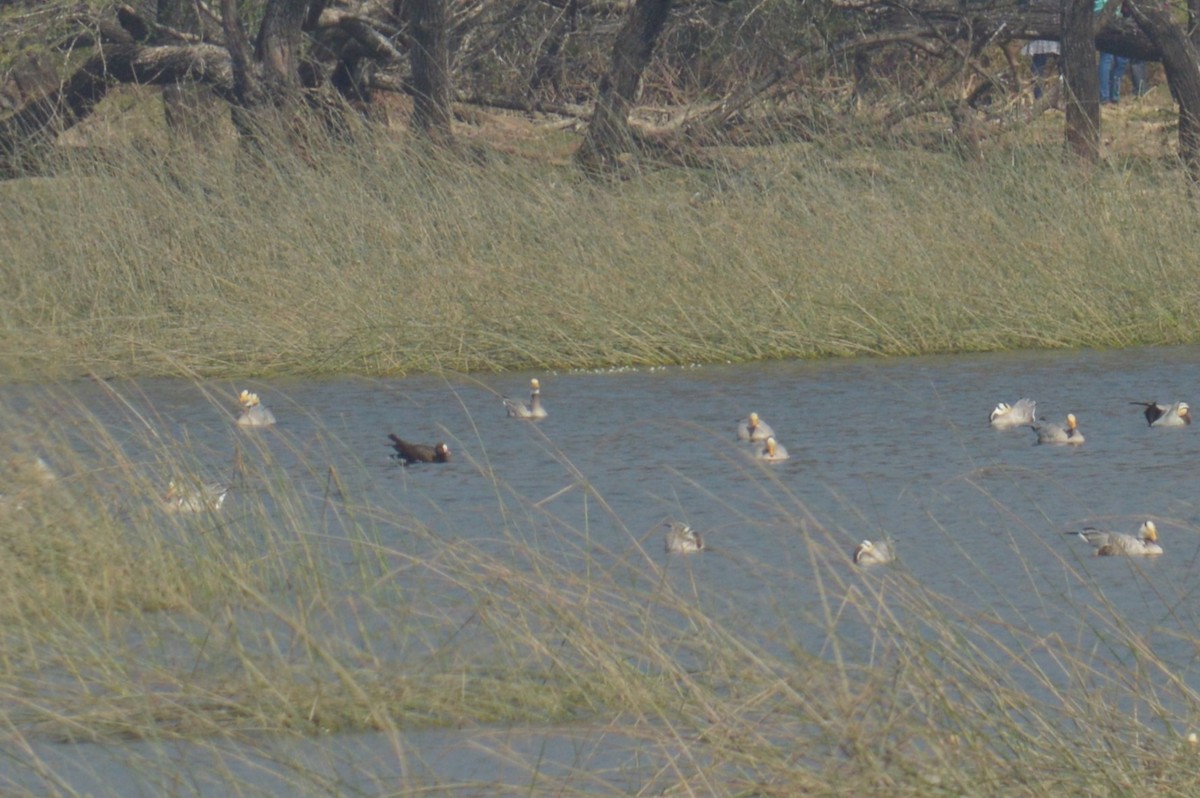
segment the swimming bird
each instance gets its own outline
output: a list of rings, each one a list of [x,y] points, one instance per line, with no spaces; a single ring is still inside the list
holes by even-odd
[[[1012,405],[1001,401],[989,415],[989,425],[998,429],[1010,429],[1015,427],[1033,424],[1036,420],[1035,411],[1036,401],[1026,398],[1022,398]]]
[[[703,551],[706,547],[699,533],[695,532],[689,525],[676,521],[663,523],[668,527],[665,542],[665,550],[670,553],[691,553]]]
[[[1058,444],[1068,444],[1075,445],[1082,444],[1085,440],[1083,434],[1078,430],[1076,417],[1070,413],[1066,416],[1066,426],[1045,422],[1034,422],[1032,426],[1038,437],[1037,443]]]
[[[273,425],[277,422],[271,410],[262,405],[260,399],[257,394],[243,389],[239,396],[239,402],[242,408],[242,412],[236,421],[237,425],[243,427],[264,427]]]
[[[854,549],[852,557],[855,564],[862,565],[873,565],[890,563],[896,558],[890,542],[884,541],[875,543],[870,540],[864,540]]]
[[[747,418],[739,422],[737,429],[737,435],[740,440],[747,441],[763,441],[774,436],[773,428],[761,420],[757,412],[751,412]]]
[[[45,494],[57,482],[58,477],[56,473],[43,458],[37,455],[17,454],[8,459],[6,471],[0,478],[5,492],[0,492],[0,509],[24,509],[26,500]]]
[[[44,487],[54,484],[57,480],[57,474],[41,456],[18,454],[10,458],[7,463],[8,471],[7,480],[25,485],[34,485]]]
[[[541,419],[547,417],[547,411],[541,406],[540,385],[538,378],[532,378],[531,383],[531,395],[529,405],[515,399],[504,397],[503,402],[507,410],[507,416],[524,419]]]
[[[1066,533],[1078,535],[1095,547],[1097,556],[1150,556],[1162,554],[1164,549],[1158,544],[1157,530],[1153,521],[1147,520],[1139,528],[1137,535],[1112,532],[1091,527]]]
[[[1192,420],[1188,404],[1182,401],[1167,405],[1154,402],[1131,402],[1131,404],[1139,405],[1145,407],[1144,414],[1150,427],[1175,427],[1189,425]]]
[[[207,510],[219,510],[223,504],[229,489],[227,485],[212,483],[201,485],[191,489],[182,489],[175,480],[170,480],[167,489],[162,498],[162,508],[169,513],[195,513]]]
[[[405,465],[421,462],[428,463],[443,463],[448,461],[451,455],[449,448],[443,441],[430,447],[430,445],[410,443],[393,434],[388,434],[396,453],[394,457],[403,461]]]
[[[770,462],[780,462],[789,459],[789,455],[786,448],[777,442],[774,437],[768,437],[765,442],[764,448],[756,454],[756,458]]]

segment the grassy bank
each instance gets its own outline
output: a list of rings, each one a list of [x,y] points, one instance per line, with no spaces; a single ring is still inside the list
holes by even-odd
[[[743,796],[848,795],[1192,795],[1196,789],[1196,747],[1185,738],[1200,710],[1200,698],[1154,650],[1157,630],[1124,623],[1092,575],[1063,558],[1061,591],[1087,634],[1046,634],[1020,616],[970,607],[917,583],[902,565],[864,573],[848,565],[845,535],[809,515],[802,500],[760,472],[760,512],[745,522],[763,536],[784,534],[796,571],[715,550],[701,555],[816,595],[814,604],[780,593],[774,617],[749,616],[700,574],[703,560],[664,556],[660,534],[626,528],[567,462],[563,473],[607,536],[564,522],[561,508],[517,494],[485,462],[477,465],[495,485],[497,533],[465,529],[438,535],[404,512],[376,504],[350,486],[360,482],[319,455],[342,447],[335,438],[296,442],[306,478],[277,459],[288,437],[237,436],[233,495],[221,512],[167,515],[159,499],[165,479],[206,478],[207,450],[166,440],[152,414],[72,423],[88,410],[48,399],[0,411],[0,420],[19,450],[44,454],[61,471],[57,481],[10,474],[0,529],[0,635],[0,721],[8,750],[41,752],[7,761],[5,794],[72,794],[89,767],[114,796],[130,790],[97,765],[97,755],[114,756],[162,795],[195,794],[201,782],[218,794],[354,795],[362,785],[332,777],[321,759],[366,731],[387,741],[379,760],[355,762],[359,778],[396,771],[377,786],[388,793],[570,795],[687,794]],[[517,729],[485,743],[457,743],[517,768],[524,775],[466,784],[425,781],[409,738],[435,728],[469,736],[487,728]],[[517,744],[520,729],[586,740],[573,760]],[[1185,617],[1189,587],[1146,584],[1144,588]],[[605,768],[592,764],[584,749],[622,751]],[[71,754],[71,767],[49,763],[47,746]],[[744,489],[722,500],[744,504]]]
[[[0,507],[0,724],[13,757],[6,794],[70,793],[97,750],[112,752],[162,794],[194,794],[203,779],[219,794],[353,795],[358,786],[332,778],[311,749],[271,745],[379,734],[399,775],[382,781],[379,791],[472,794],[935,795],[1194,794],[1198,696],[1155,651],[1148,631],[1122,623],[1098,584],[1069,560],[1062,561],[1074,616],[1086,619],[1087,635],[1049,637],[1017,618],[966,609],[893,569],[867,576],[847,567],[845,537],[764,476],[762,535],[787,527],[800,567],[784,581],[817,586],[818,605],[799,611],[782,595],[774,622],[706,612],[725,603],[649,533],[604,515],[623,543],[614,550],[478,464],[494,482],[500,533],[482,540],[471,528],[439,536],[410,514],[376,504],[322,454],[345,446],[335,437],[295,442],[288,465],[245,436],[227,473],[206,473],[212,441],[171,441],[161,420],[140,412],[102,421],[48,388],[0,410],[12,452]],[[394,373],[615,365],[1195,341],[1200,330],[1192,264],[1195,223],[1175,170],[1147,161],[1115,162],[1088,173],[1062,163],[1056,146],[1009,151],[974,164],[927,152],[791,146],[740,154],[709,170],[653,170],[615,186],[585,181],[568,169],[512,156],[450,163],[380,140],[367,151],[309,150],[310,162],[123,153],[63,162],[58,177],[1,184],[0,370],[30,379],[89,370],[104,374]],[[437,785],[422,778],[408,739],[427,730],[474,731],[493,728],[585,734],[588,746],[637,750],[604,772],[580,756],[575,769],[500,736],[482,747],[526,777]],[[220,513],[166,514],[160,501],[167,479],[204,481],[233,473],[234,495]],[[95,743],[70,767],[43,758],[58,742]],[[605,502],[567,462],[563,478],[602,515]],[[43,454],[61,474],[47,485],[29,461]],[[780,576],[776,563],[737,562],[738,568]],[[272,792],[256,780],[268,769],[288,786]]]
[[[1,184],[0,367],[8,374],[78,373],[371,374],[703,362],[773,358],[1178,343],[1200,338],[1200,313],[1193,273],[1196,216],[1185,202],[1178,168],[1149,160],[1110,163],[1091,172],[1063,162],[1058,145],[991,149],[984,163],[966,164],[953,155],[898,149],[791,145],[740,153],[709,169],[656,169],[615,185],[588,182],[568,167],[496,153],[480,161],[436,160],[389,139],[351,150],[314,143],[303,160],[281,153],[266,165],[232,157],[107,151],[102,163],[83,155],[62,164],[57,177]]]

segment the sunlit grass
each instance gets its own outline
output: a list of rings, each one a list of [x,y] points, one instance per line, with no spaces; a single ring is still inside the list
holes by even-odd
[[[487,460],[462,462],[494,485],[496,529],[439,534],[395,505],[383,506],[357,488],[359,460],[333,435],[297,442],[278,430],[178,441],[149,403],[110,388],[119,417],[102,420],[52,387],[0,412],[10,446],[0,491],[0,722],[12,747],[98,742],[169,794],[187,794],[198,771],[226,795],[271,792],[245,773],[270,770],[292,796],[354,791],[330,776],[302,743],[377,734],[400,773],[386,791],[547,794],[860,795],[1194,794],[1196,693],[1151,643],[1163,630],[1130,626],[1076,561],[1059,556],[1082,633],[1048,636],[1011,608],[971,609],[912,580],[903,565],[862,574],[848,565],[849,539],[771,477],[754,469],[763,513],[738,517],[796,552],[786,567],[718,549],[701,555],[815,595],[813,605],[767,594],[772,614],[746,617],[734,597],[702,582],[689,559],[665,557],[657,530],[630,529],[560,451],[568,500],[588,503],[582,526],[512,488]],[[57,178],[8,182],[0,208],[0,365],[9,375],[120,374],[372,373],[614,365],[1196,341],[1193,221],[1175,171],[1151,162],[1080,172],[1051,148],[993,152],[980,164],[928,152],[783,146],[739,155],[709,170],[648,169],[622,184],[591,183],[569,170],[500,158],[465,163],[378,141],[357,155],[338,147],[265,162],[150,152],[62,162]],[[407,739],[446,729],[523,775],[461,785],[422,777]],[[229,501],[217,512],[165,514],[161,496],[169,480],[231,484]],[[542,733],[630,753],[602,769],[523,748],[517,739]],[[72,793],[68,771],[31,756],[12,766],[30,781],[2,786],[8,794]],[[1151,584],[1187,629],[1189,599]],[[28,464],[40,455],[59,475],[47,485]],[[589,523],[620,533],[602,547]],[[187,746],[184,756],[138,745]],[[745,497],[708,496],[735,507]]]
[[[1151,644],[1163,630],[1131,624],[1073,557],[1032,539],[1013,556],[1056,557],[1067,582],[1065,616],[1083,619],[1050,636],[1009,607],[976,608],[920,585],[901,563],[864,572],[850,565],[848,535],[813,516],[767,469],[730,457],[756,476],[758,511],[744,523],[795,552],[788,565],[754,561],[736,550],[668,557],[659,530],[629,529],[567,460],[563,472],[593,523],[616,531],[602,538],[507,485],[485,460],[456,466],[479,469],[495,486],[495,528],[436,533],[396,506],[381,506],[356,491],[337,438],[303,441],[302,480],[277,457],[295,443],[283,431],[229,432],[228,443],[173,441],[151,409],[101,421],[62,396],[0,415],[18,446],[15,457],[43,456],[59,475],[52,483],[24,482],[20,506],[8,505],[0,545],[3,581],[0,719],[12,745],[94,741],[119,752],[148,780],[196,767],[231,793],[260,790],[244,772],[207,770],[199,753],[288,773],[287,794],[329,794],[329,782],[303,750],[271,747],[266,742],[379,734],[403,762],[409,736],[432,730],[516,730],[485,745],[485,752],[524,774],[517,782],[485,781],[476,790],[619,795],[638,789],[712,795],[881,794],[1189,794],[1196,789],[1196,747],[1186,741],[1200,705],[1192,688]],[[523,733],[568,737],[585,732],[593,747],[635,751],[623,767],[605,772],[522,749],[513,742]],[[221,511],[166,515],[158,504],[167,475],[227,478],[234,488]],[[760,575],[767,615],[700,577],[712,561]],[[47,787],[71,778],[31,760],[7,765]],[[1165,585],[1153,585],[1186,630],[1192,610]],[[391,789],[444,788],[411,772]],[[188,745],[183,762],[144,744]],[[771,595],[775,585],[796,585],[796,594]],[[709,498],[741,506],[747,495]],[[337,452],[337,468],[319,453]]]
[[[482,160],[437,157],[382,138],[352,148],[314,143],[304,159],[278,152],[269,162],[228,154],[208,156],[156,150],[66,158],[53,178],[11,181],[1,186],[0,364],[10,373],[126,374],[399,373],[727,361],[778,358],[1195,342],[1200,328],[1191,261],[1196,222],[1175,168],[1154,162],[1086,171],[1063,160],[1057,147],[991,150],[982,163],[965,163],[953,155],[875,148],[783,145],[735,154],[709,169],[651,169],[618,184],[589,182],[570,169],[494,155]]]

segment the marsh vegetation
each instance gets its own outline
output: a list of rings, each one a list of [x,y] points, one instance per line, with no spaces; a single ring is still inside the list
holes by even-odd
[[[632,365],[1059,347],[1115,347],[1195,341],[1198,329],[1193,270],[1195,219],[1182,197],[1184,179],[1168,163],[1140,158],[1089,171],[1062,161],[1056,144],[1008,148],[968,168],[953,154],[874,146],[783,145],[734,153],[710,170],[655,169],[617,185],[599,184],[540,159],[493,153],[484,163],[466,163],[382,138],[367,152],[329,145],[314,167],[282,150],[268,162],[161,150],[64,156],[54,177],[5,182],[0,213],[3,296],[0,360],[9,376],[59,374],[369,374]],[[545,154],[553,138],[526,145]]]
[[[498,530],[444,529],[365,490],[371,459],[332,429],[298,440],[283,431],[189,438],[112,383],[118,413],[99,416],[58,380],[174,376],[204,394],[212,377],[445,375],[815,358],[1197,343],[1200,333],[1194,271],[1196,219],[1168,142],[1176,112],[1163,97],[1115,117],[1109,131],[1133,130],[1099,167],[1063,160],[1059,118],[1017,131],[998,125],[985,148],[964,154],[959,133],[927,126],[889,132],[832,124],[816,137],[782,128],[751,146],[714,148],[695,166],[639,160],[616,182],[589,179],[568,165],[576,134],[481,112],[455,134],[478,145],[447,152],[383,130],[357,130],[353,149],[324,129],[303,129],[305,146],[260,139],[258,149],[177,147],[146,121],[146,97],[129,91],[39,163],[39,175],[0,183],[0,372],[19,386],[0,411],[10,448],[0,514],[0,717],[15,766],[3,776],[11,794],[78,791],[56,749],[113,752],[162,793],[321,795],[362,792],[777,795],[820,794],[1193,794],[1196,788],[1195,687],[1156,646],[1165,633],[1133,623],[1089,572],[1064,559],[1063,590],[1087,633],[1050,635],[1020,616],[962,604],[896,566],[865,575],[849,567],[845,533],[773,473],[739,463],[767,510],[744,519],[749,531],[783,536],[789,566],[742,556],[739,568],[812,587],[817,603],[798,611],[784,595],[769,618],[710,612],[733,602],[618,512],[549,437],[541,440],[578,507],[569,518],[485,457],[455,456],[492,487]],[[511,764],[521,776],[449,783],[423,776],[409,741],[421,733],[513,730],[620,752],[614,766],[557,760],[501,736],[459,744]],[[394,774],[368,785],[319,766],[309,746],[379,739]],[[1159,585],[1135,568],[1127,578],[1170,609],[1172,643],[1192,645],[1187,587]],[[164,513],[165,486],[230,482],[232,498],[218,510]],[[43,456],[60,476],[48,485],[28,465]],[[597,542],[599,519],[618,536]]]
[[[499,398],[478,390],[493,416],[465,424],[451,465],[386,465],[386,440],[361,448],[359,432],[327,428],[344,389],[330,388],[327,408],[272,402],[280,427],[247,431],[234,426],[237,391],[171,381],[64,384],[11,391],[2,416],[18,454],[44,457],[59,476],[52,482],[30,477],[6,495],[0,544],[3,584],[0,712],[10,750],[36,753],[0,769],[11,793],[126,791],[131,779],[162,794],[223,793],[310,795],[427,791],[433,794],[626,794],[686,791],[717,795],[988,793],[1042,796],[1130,791],[1186,795],[1195,789],[1197,695],[1188,659],[1194,621],[1186,575],[1194,538],[1185,481],[1147,469],[1137,512],[1165,511],[1169,554],[1153,566],[1091,557],[1055,529],[1061,492],[1080,505],[1067,514],[1132,506],[1128,499],[1086,500],[1088,460],[1034,446],[1026,431],[998,434],[977,417],[949,446],[1003,446],[1008,466],[984,450],[964,455],[980,468],[930,475],[951,506],[974,492],[977,524],[945,528],[935,506],[917,531],[906,511],[872,519],[859,494],[788,413],[772,412],[776,431],[804,441],[795,463],[760,466],[734,438],[735,415],[711,435],[664,418],[718,477],[706,479],[676,451],[649,474],[622,459],[630,438],[609,439],[584,466],[571,459],[580,438],[562,377],[548,384],[550,417],[538,423],[506,418]],[[629,510],[655,493],[700,527],[717,515],[736,520],[706,534],[705,552],[665,553],[662,527]],[[1112,446],[1188,444],[1188,431],[1149,430],[1136,408],[1103,425],[1088,407],[1090,453]],[[436,394],[477,412],[466,380],[433,388],[375,387],[398,407],[385,416],[458,418],[428,402]],[[167,514],[160,501],[168,479],[190,484],[226,480],[231,496],[220,509]],[[876,523],[880,537],[899,536],[899,562],[863,570],[849,562],[853,544]],[[896,491],[859,439],[835,434],[822,444],[873,475],[878,499]],[[616,456],[644,489],[617,501],[590,472]],[[456,757],[497,763],[486,778],[431,776],[425,757]],[[935,582],[919,564],[919,546],[965,551],[956,571]],[[845,505],[839,514],[813,502],[828,480]],[[1043,480],[1055,489],[1023,509],[1012,500]],[[1014,566],[1002,570],[981,554],[995,549]],[[184,415],[171,408],[185,392],[195,396]],[[622,425],[623,418],[593,420],[598,432]],[[901,486],[912,482],[912,466],[899,466]],[[896,406],[883,391],[869,405]]]

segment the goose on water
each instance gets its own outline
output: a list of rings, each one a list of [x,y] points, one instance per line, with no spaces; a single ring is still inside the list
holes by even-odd
[[[541,419],[547,417],[547,412],[541,403],[540,382],[536,377],[530,381],[531,387],[530,403],[527,405],[519,400],[505,397],[503,401],[509,417],[525,419]]]
[[[262,405],[258,394],[243,389],[239,396],[239,403],[241,407],[241,413],[236,421],[237,425],[243,427],[261,427],[272,426],[277,422],[271,410]]]
[[[1141,524],[1136,535],[1113,532],[1092,527],[1067,533],[1080,536],[1095,548],[1097,556],[1151,556],[1163,554],[1163,549],[1159,543],[1156,525],[1151,519]]]
[[[1036,402],[1028,398],[1022,398],[1011,405],[1001,401],[993,410],[989,416],[989,425],[997,429],[1010,429],[1015,427],[1033,424],[1036,420],[1035,413]]]
[[[665,540],[665,550],[670,553],[691,553],[703,551],[706,547],[699,533],[695,532],[689,525],[676,521],[665,523],[668,528]]]
[[[1074,414],[1068,413],[1065,426],[1054,423],[1044,422],[1036,422],[1032,425],[1037,435],[1037,442],[1041,444],[1061,444],[1078,445],[1084,442],[1084,435],[1078,430],[1077,420]]]

